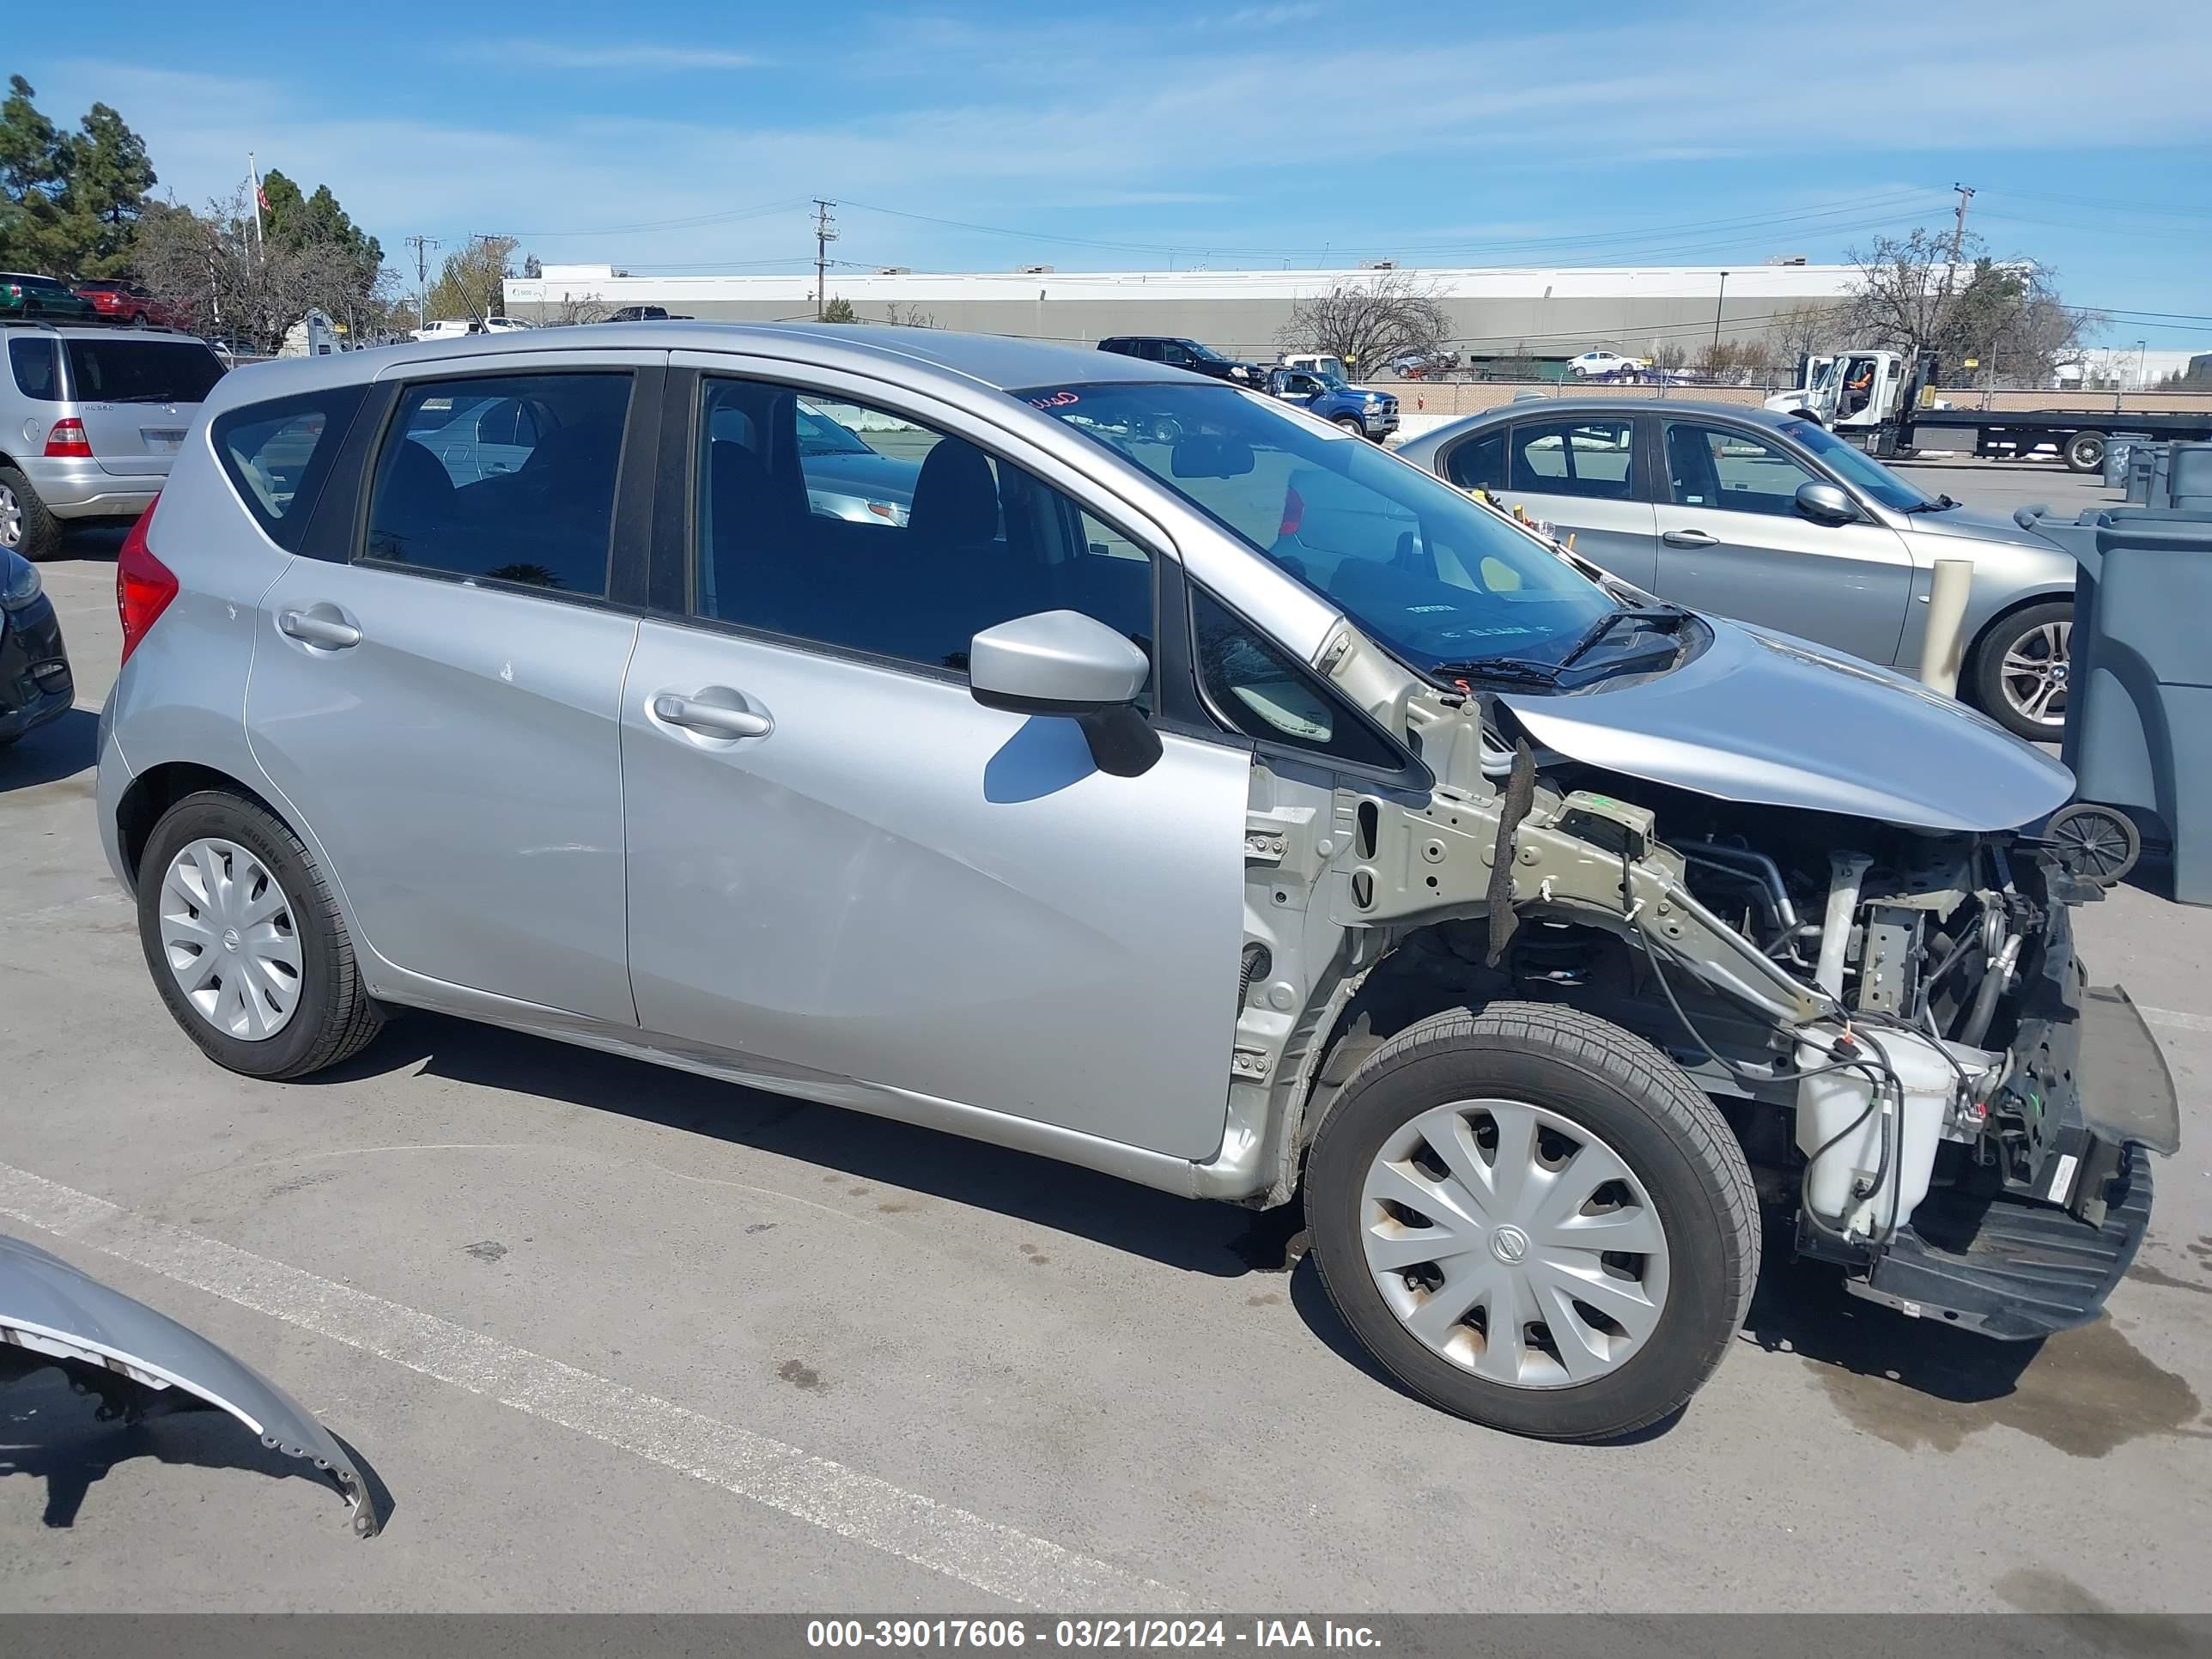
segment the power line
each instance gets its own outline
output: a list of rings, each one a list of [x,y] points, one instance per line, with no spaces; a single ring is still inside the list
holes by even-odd
[[[528,230],[504,233],[522,239],[548,240],[641,234],[700,228],[757,217],[801,206],[808,198],[791,198],[749,207],[659,221],[568,230]]]

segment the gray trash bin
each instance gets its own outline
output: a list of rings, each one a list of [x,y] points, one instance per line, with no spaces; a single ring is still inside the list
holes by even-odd
[[[2116,431],[2109,434],[2104,459],[2103,482],[2106,488],[2121,488],[2126,483],[2132,453],[2138,446],[2147,446],[2153,441],[2151,434],[2130,431]]]
[[[2139,823],[2153,821],[2172,836],[2174,897],[2184,902],[2212,906],[2212,674],[2208,674],[2203,619],[2212,615],[2212,513],[2108,507],[2086,511],[2073,526],[2033,520],[2033,527],[2073,555],[2078,566],[2063,759],[2075,775],[2079,800],[2130,809]]]
[[[2167,504],[2176,509],[2191,512],[2212,510],[2212,442],[2185,441],[2172,445],[2168,467]]]
[[[2147,443],[2136,446],[2132,451],[2125,477],[2127,501],[2133,505],[2148,505],[2151,479],[2155,467],[2156,453],[2154,445]]]

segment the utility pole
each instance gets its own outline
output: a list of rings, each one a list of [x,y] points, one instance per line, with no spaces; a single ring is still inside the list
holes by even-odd
[[[836,204],[822,198],[814,198],[813,204],[817,210],[815,233],[817,243],[816,266],[817,273],[816,303],[817,321],[823,319],[826,301],[826,245],[838,236],[830,211]]]
[[[416,234],[403,239],[406,245],[413,248],[416,254],[418,282],[417,328],[426,326],[429,319],[427,316],[427,256],[428,252],[442,246],[438,240]]]
[[[1724,270],[1720,272],[1718,293],[1717,298],[1713,337],[1713,355],[1717,359],[1720,338],[1722,322],[1722,310],[1724,301],[1725,285],[1729,272]]]
[[[1949,252],[1950,264],[1954,268],[1962,256],[1964,230],[1969,201],[1976,192],[1972,187],[1955,183],[1953,189],[1959,198],[1954,217],[1954,232]]]

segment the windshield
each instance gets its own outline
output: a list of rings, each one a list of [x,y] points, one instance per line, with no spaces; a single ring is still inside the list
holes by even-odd
[[[1224,356],[1204,343],[1194,341],[1184,341],[1180,343],[1196,357],[1205,361],[1218,362],[1227,362]]]
[[[794,411],[799,454],[805,457],[839,453],[872,454],[877,453],[849,428],[800,403]]]
[[[1341,607],[1363,630],[1406,663],[1426,673],[1484,658],[1556,664],[1614,601],[1539,542],[1437,478],[1393,458],[1364,438],[1328,428],[1233,386],[1138,383],[1040,388],[1017,395],[1130,460],[1296,578]]]
[[[1894,511],[1911,511],[1930,504],[1930,499],[1911,483],[1889,470],[1864,452],[1812,422],[1793,420],[1783,423],[1778,430],[1813,453],[1846,482]]]

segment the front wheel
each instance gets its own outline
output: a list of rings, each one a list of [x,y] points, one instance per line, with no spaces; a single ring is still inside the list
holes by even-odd
[[[2002,618],[1991,627],[1976,653],[1972,683],[1976,703],[2014,735],[2033,741],[2056,742],[2063,733],[2070,681],[2070,641],[2074,608],[2070,601],[2058,600],[2029,605]]]
[[[2104,434],[2092,430],[2075,433],[2065,442],[2062,455],[2069,469],[2077,472],[2097,472],[2102,470],[2107,440]]]
[[[1363,1064],[1318,1133],[1306,1169],[1306,1204],[1315,1257],[1330,1297],[1353,1332],[1406,1388],[1433,1405],[1487,1425],[1553,1440],[1601,1441],[1632,1433],[1680,1410],[1717,1366],[1748,1307],[1759,1254],[1756,1194],[1740,1146],[1714,1106],[1680,1068],[1638,1037],[1589,1014],[1547,1005],[1501,1004],[1438,1014],[1396,1036]]]
[[[1341,416],[1334,419],[1334,423],[1339,428],[1356,435],[1364,436],[1364,422],[1358,417],[1353,416]]]
[[[289,1079],[325,1068],[356,1053],[380,1030],[383,1017],[360,980],[350,940],[331,892],[308,850],[283,823],[257,803],[222,791],[187,795],[156,823],[141,859],[137,880],[139,929],[144,957],[166,1006],[208,1056],[231,1070],[258,1078]]]

